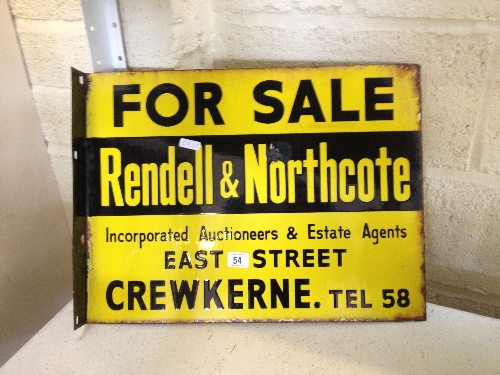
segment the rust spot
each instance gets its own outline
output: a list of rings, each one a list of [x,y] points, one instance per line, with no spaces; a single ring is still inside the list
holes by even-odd
[[[244,320],[240,319],[203,320],[160,320],[148,320],[132,321],[128,320],[106,321],[86,321],[90,324],[207,324],[214,323],[218,324],[225,323],[301,323],[326,323],[330,322],[343,323],[349,323],[364,322],[368,323],[389,322],[399,322],[422,321],[426,320],[425,310],[421,315],[417,315],[409,317],[401,314],[394,315],[394,318],[386,319],[374,319],[369,317],[354,319],[339,318],[329,319],[248,319]],[[212,334],[209,339],[212,337]]]
[[[86,239],[87,241],[91,239],[93,236],[91,229],[90,221],[87,220],[85,228],[85,233]]]
[[[420,232],[421,248],[421,256],[422,262],[420,267],[420,271],[422,276],[422,283],[420,287],[420,292],[424,302],[424,307],[426,303],[426,280],[425,257],[425,247],[424,224],[424,218],[423,211],[420,211],[419,214],[421,230]],[[424,308],[424,312],[423,319],[421,320],[426,320],[426,313]]]

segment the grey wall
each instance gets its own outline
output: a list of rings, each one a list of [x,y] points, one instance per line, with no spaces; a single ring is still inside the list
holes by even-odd
[[[34,102],[29,82],[8,5],[6,0],[0,0],[0,228],[0,366],[37,332],[71,299],[71,250],[70,233]]]

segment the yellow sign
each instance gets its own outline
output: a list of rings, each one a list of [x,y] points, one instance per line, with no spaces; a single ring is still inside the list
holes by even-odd
[[[425,299],[419,69],[414,64],[286,69],[146,72],[89,74],[73,71],[75,222],[74,232],[75,324],[128,322],[355,321],[425,320]]]

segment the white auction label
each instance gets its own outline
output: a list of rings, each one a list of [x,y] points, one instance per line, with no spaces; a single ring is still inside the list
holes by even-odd
[[[233,252],[229,252],[228,255],[227,267],[242,268],[248,268],[249,266],[249,254],[247,253]]]
[[[201,148],[201,143],[197,141],[191,140],[185,138],[181,138],[179,142],[179,146],[183,148],[185,148],[197,151],[198,150]]]

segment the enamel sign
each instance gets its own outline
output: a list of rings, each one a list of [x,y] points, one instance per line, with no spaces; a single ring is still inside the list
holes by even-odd
[[[425,299],[419,66],[411,65],[369,65],[287,69],[137,72],[86,74],[73,70],[74,236],[73,240],[75,327],[88,323],[116,323],[338,321],[378,321],[425,320]]]

